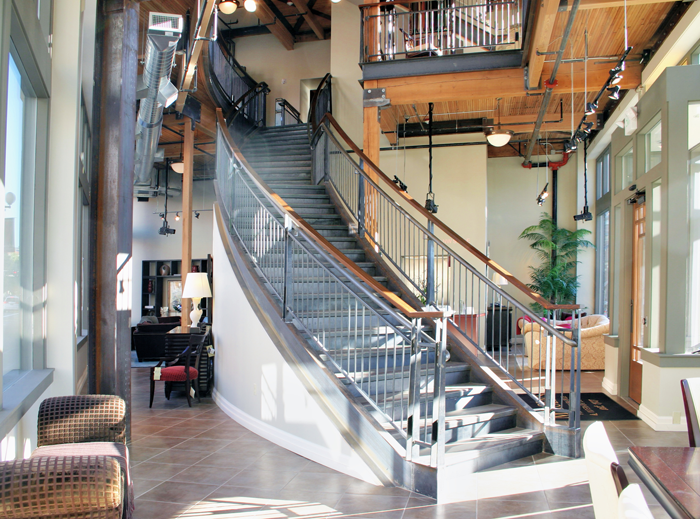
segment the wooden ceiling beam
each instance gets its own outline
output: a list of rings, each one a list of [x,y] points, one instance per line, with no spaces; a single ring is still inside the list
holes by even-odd
[[[534,26],[534,30],[531,41],[528,60],[528,89],[535,89],[540,87],[540,81],[545,60],[545,55],[538,55],[538,52],[542,53],[548,51],[549,46],[559,6],[559,0],[540,0]]]
[[[182,112],[189,91],[192,90],[198,62],[200,57],[204,42],[208,35],[211,18],[216,4],[216,0],[207,0],[204,8],[200,27],[198,32],[195,36],[190,57],[186,64],[182,67],[183,73],[180,79],[178,87],[179,92],[175,107],[177,111]]]
[[[386,96],[394,106],[430,102],[445,102],[515,97],[536,93],[544,93],[543,89],[528,92],[525,88],[523,69],[519,68],[478,71],[383,79],[377,80],[377,88],[386,88]],[[558,84],[553,93],[570,93],[573,85],[573,92],[584,92],[584,63],[574,63],[573,77],[569,66],[561,68],[557,77]],[[609,76],[610,63],[588,63],[588,90],[595,90],[603,85]],[[641,64],[629,62],[619,85],[622,90],[635,88],[641,83]],[[552,63],[544,63],[543,74],[548,76],[551,71]]]
[[[305,13],[303,16],[306,21],[316,35],[319,40],[324,40],[324,31],[316,18],[314,14],[311,13],[311,10],[305,0],[292,0],[295,6],[300,13]]]
[[[529,133],[533,132],[535,124],[537,118],[537,114],[532,114],[528,115],[514,115],[501,117],[501,128],[507,130],[511,130],[516,133]],[[565,113],[563,119],[560,120],[560,113],[552,114],[549,113],[545,115],[543,124],[540,131],[542,138],[544,133],[548,131],[560,131],[571,132],[571,113]],[[574,126],[577,125],[583,116],[583,112],[574,112]],[[594,121],[595,117],[590,120]]]
[[[283,25],[267,4],[263,1],[259,1],[257,4],[256,14],[262,24],[265,24],[270,32],[275,35],[282,45],[288,50],[294,50],[294,37],[290,31]]]

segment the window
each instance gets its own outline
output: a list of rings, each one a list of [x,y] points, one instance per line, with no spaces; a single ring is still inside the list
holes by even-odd
[[[662,128],[661,121],[658,121],[644,136],[645,162],[645,173],[661,162],[662,140]]]
[[[610,210],[607,210],[597,216],[596,243],[596,312],[609,317],[609,289],[610,267]]]
[[[22,76],[14,58],[10,54],[7,87],[8,92],[7,105],[5,171],[4,200],[5,204],[3,286],[3,374],[21,368],[21,354],[22,322],[21,307],[23,299],[22,286],[23,269],[32,261],[25,253],[25,243],[22,239],[24,219],[23,215],[29,193],[23,198],[23,176],[25,96],[22,90]]]
[[[690,232],[689,284],[687,292],[686,340],[686,353],[700,349],[700,321],[697,317],[700,312],[700,145],[698,145],[690,152],[690,198],[689,202]]]
[[[618,155],[618,161],[616,175],[616,193],[626,188],[634,181],[634,157],[633,148],[631,147],[619,157]]]
[[[607,148],[598,158],[596,161],[596,198],[598,199],[610,192],[610,148]]]
[[[89,241],[90,187],[89,183],[90,173],[91,139],[89,124],[85,105],[83,100],[82,106],[79,163],[78,190],[76,198],[76,243],[77,247],[76,262],[75,313],[75,334],[79,337],[87,336],[88,320],[88,279],[89,275],[88,268]]]

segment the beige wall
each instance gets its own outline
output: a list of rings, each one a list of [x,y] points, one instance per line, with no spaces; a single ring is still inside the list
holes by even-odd
[[[274,126],[274,98],[284,98],[299,110],[301,106],[301,81],[305,79],[321,78],[330,71],[330,49],[331,45],[330,40],[296,43],[293,51],[286,51],[281,45],[275,36],[270,34],[261,36],[241,38],[236,40],[236,59],[257,82],[267,82],[270,89],[267,108],[267,125]]]
[[[363,138],[362,93],[362,88],[359,82],[362,77],[362,71],[358,64],[360,44],[360,9],[348,0],[332,4],[332,22],[331,57],[330,70],[332,77],[333,115],[353,141],[361,147]]]
[[[525,283],[529,283],[530,279],[529,265],[538,265],[540,261],[529,246],[530,242],[517,239],[526,227],[537,224],[542,212],[552,213],[553,188],[551,169],[548,174],[550,184],[548,190],[550,195],[542,206],[537,206],[536,199],[546,182],[547,174],[544,167],[528,169],[522,167],[523,158],[512,157],[488,159],[488,226],[489,256],[516,277]],[[573,215],[579,211],[576,206],[577,188],[577,169],[575,160],[558,170],[558,226],[575,229]],[[506,291],[524,303],[530,303],[529,299],[521,296],[521,292],[510,286],[505,286]],[[582,277],[581,282],[582,286],[593,281]],[[533,157],[533,162],[544,161],[544,157]],[[590,306],[586,299],[579,303]],[[585,291],[581,290],[579,296]]]

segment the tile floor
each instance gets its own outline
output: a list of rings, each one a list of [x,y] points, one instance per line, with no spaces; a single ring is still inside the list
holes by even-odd
[[[184,394],[174,393],[168,402],[163,395],[162,384],[157,385],[153,409],[148,408],[148,369],[132,369],[132,441],[130,449],[135,490],[137,519],[165,519],[181,517],[191,519],[264,519],[345,517],[387,519],[558,518],[589,519],[594,517],[584,461],[543,454],[526,458],[477,474],[465,483],[465,500],[459,503],[439,506],[429,499],[399,488],[376,487],[329,469],[290,452],[252,433],[229,418],[208,397],[188,408]],[[605,423],[611,441],[631,482],[640,482],[628,464],[627,447],[634,445],[687,445],[686,433],[656,433],[641,421],[620,421]],[[645,488],[647,501],[656,517],[668,517]]]

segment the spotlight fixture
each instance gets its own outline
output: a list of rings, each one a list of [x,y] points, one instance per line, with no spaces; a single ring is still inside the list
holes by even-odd
[[[176,212],[175,220],[178,221],[180,220],[180,217],[179,212]]]
[[[218,6],[220,12],[228,15],[233,14],[237,10],[238,6],[238,0],[221,0]]]
[[[586,104],[585,115],[591,115],[595,114],[598,107],[598,102],[593,102],[595,103],[588,103]]]
[[[585,134],[589,134],[591,131],[593,127],[593,122],[584,122],[582,126],[582,129]]]
[[[394,175],[394,177],[393,181],[399,188],[401,190],[406,192],[407,190],[407,185],[399,179],[397,175]]]
[[[245,0],[244,5],[245,10],[252,13],[256,11],[257,7],[255,0]]]
[[[198,219],[199,219],[200,215],[201,214],[197,211],[194,211],[195,218]]]
[[[623,77],[620,73],[621,69],[618,67],[616,67],[610,70],[610,78],[611,78],[609,82],[610,85],[615,85],[620,82]]]
[[[501,98],[497,98],[497,112],[498,120],[497,127],[491,130],[487,130],[486,135],[487,140],[492,146],[497,147],[501,147],[506,145],[510,140],[514,133],[513,131],[509,130],[505,130],[501,129],[500,116],[500,102]]]
[[[570,153],[574,151],[574,149],[572,149],[570,142],[565,142],[564,144],[564,148],[563,152],[566,154]]]
[[[591,221],[592,219],[592,215],[589,210],[588,205],[584,206],[581,213],[576,215],[573,217],[575,221]]]
[[[165,217],[164,213],[160,213],[159,215],[162,221],[163,219],[164,221]]]
[[[549,195],[548,191],[547,190],[548,186],[548,182],[544,187],[540,194],[538,196],[536,200],[538,206],[542,206]]]
[[[620,87],[617,85],[609,87],[608,86],[607,90],[610,91],[609,98],[613,100],[619,100],[620,96]]]

